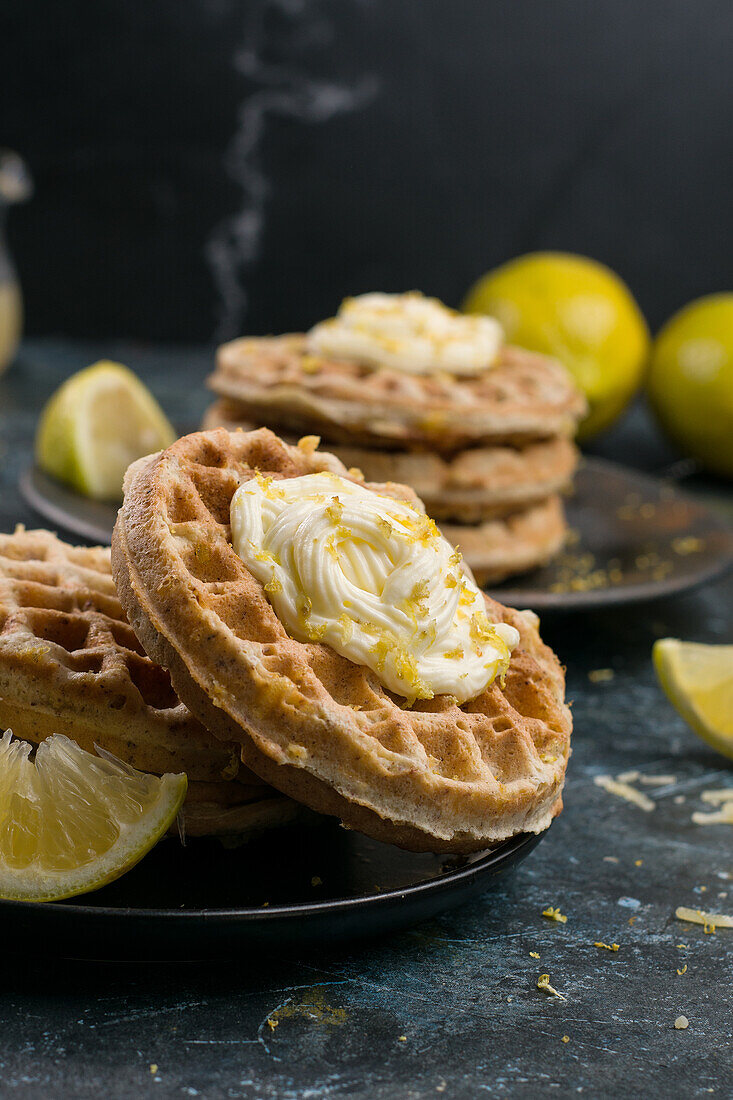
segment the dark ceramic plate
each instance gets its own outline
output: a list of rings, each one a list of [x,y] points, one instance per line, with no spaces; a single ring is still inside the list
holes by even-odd
[[[80,958],[198,958],[230,956],[246,945],[325,943],[380,934],[426,920],[489,889],[495,880],[527,856],[543,835],[521,835],[488,852],[462,858],[409,853],[345,830],[330,822],[323,825],[290,828],[239,848],[226,850],[217,840],[194,840],[184,848],[174,839],[164,841],[130,873],[96,893],[72,901],[47,904],[0,901],[0,928],[6,941],[33,944],[33,952]]]
[[[572,541],[563,553],[546,567],[506,582],[492,591],[502,602],[515,607],[530,607],[539,611],[584,609],[632,602],[681,592],[723,574],[733,563],[733,532],[709,507],[664,481],[598,458],[584,459],[576,475],[573,495],[566,502]],[[117,511],[117,506],[86,500],[34,467],[23,476],[20,487],[28,503],[55,526],[98,543],[109,543]]]
[[[649,599],[680,593],[724,574],[733,564],[733,530],[705,504],[660,479],[602,459],[587,458],[582,461],[574,480],[574,489],[566,504],[570,535],[566,549],[546,567],[507,581],[491,592],[508,606],[539,610],[582,610]]]

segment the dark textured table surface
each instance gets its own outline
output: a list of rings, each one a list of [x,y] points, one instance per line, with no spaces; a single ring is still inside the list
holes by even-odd
[[[287,948],[219,963],[87,964],[44,960],[32,942],[4,942],[0,970],[0,1097],[86,1097],[327,1098],[536,1096],[732,1096],[733,931],[682,924],[674,916],[677,905],[733,913],[732,827],[693,825],[703,789],[733,785],[733,767],[698,740],[671,708],[655,682],[649,654],[655,637],[670,635],[711,642],[732,640],[733,582],[729,579],[685,596],[609,612],[544,618],[543,634],[566,662],[575,726],[565,812],[527,862],[476,903],[406,932],[371,942],[294,952]],[[18,475],[29,460],[35,421],[42,401],[68,373],[102,354],[121,358],[140,371],[178,424],[195,425],[207,401],[203,381],[211,355],[206,351],[33,342],[0,383],[0,530],[39,523],[16,492]],[[640,411],[603,444],[603,454],[649,469],[662,468],[672,459]],[[629,771],[674,778],[662,785],[638,785],[656,804],[648,813],[596,786],[594,776]],[[560,906],[567,923],[542,918],[546,906]],[[564,1000],[536,988],[544,972]],[[597,669],[611,669],[611,679],[588,677]],[[673,1027],[680,1014],[690,1019],[686,1031]],[[712,494],[725,504],[726,488],[717,485]],[[618,943],[618,952],[593,945]]]

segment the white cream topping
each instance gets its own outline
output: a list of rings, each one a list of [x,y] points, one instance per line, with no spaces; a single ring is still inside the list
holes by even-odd
[[[309,353],[331,358],[351,360],[374,368],[385,367],[413,374],[447,372],[456,375],[477,375],[495,363],[503,341],[503,330],[495,318],[479,315],[465,315],[450,309],[438,300],[413,292],[404,294],[370,293],[344,300],[336,317],[317,324],[306,337]]]
[[[463,570],[460,557],[430,519],[411,506],[326,472],[279,480],[258,476],[240,485],[231,502],[232,545],[249,570],[263,585],[273,608],[290,635],[300,641],[322,641],[353,662],[371,668],[387,688],[411,701],[448,693],[462,703],[480,694],[498,675],[503,675],[520,636],[514,626],[489,622],[482,594]]]

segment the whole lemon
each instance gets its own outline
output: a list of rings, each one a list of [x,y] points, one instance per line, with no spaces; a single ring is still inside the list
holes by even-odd
[[[503,325],[508,342],[557,358],[569,369],[589,403],[589,412],[580,429],[579,438],[589,438],[610,425],[621,413],[640,386],[649,350],[649,332],[642,313],[625,283],[605,265],[584,256],[558,252],[538,252],[521,256],[492,270],[472,287],[462,307],[467,312],[493,314]]]
[[[687,305],[667,322],[654,341],[647,384],[650,401],[663,427],[674,442],[708,469],[728,477],[733,477],[733,293],[720,293],[700,298]]]

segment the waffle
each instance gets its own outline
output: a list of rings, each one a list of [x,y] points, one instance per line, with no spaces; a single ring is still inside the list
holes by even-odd
[[[219,348],[216,370],[208,384],[217,394],[246,406],[248,420],[301,434],[314,431],[337,443],[395,448],[421,446],[447,453],[476,443],[522,442],[560,435],[571,436],[587,406],[568,373],[559,362],[514,347],[504,347],[496,364],[478,376],[412,375],[389,369],[372,370],[351,362],[324,359],[306,353],[304,335],[238,339]]]
[[[177,693],[206,726],[227,742],[238,741],[245,764],[284,793],[373,837],[414,850],[465,852],[482,849],[518,833],[543,831],[561,808],[561,793],[569,750],[571,718],[564,700],[564,675],[557,659],[539,638],[536,616],[511,610],[486,597],[487,617],[516,625],[522,639],[511,660],[504,688],[497,682],[460,708],[449,695],[405,707],[383,688],[377,676],[318,643],[301,643],[288,636],[259,584],[230,546],[229,509],[234,490],[258,470],[277,478],[298,477],[327,467],[345,476],[346,472],[331,455],[285,444],[265,428],[253,433],[213,431],[184,436],[166,451],[139,462],[128,471],[124,503],[113,535],[112,564],[120,599],[148,654],[169,669]]]
[[[65,544],[49,531],[27,531],[19,527],[13,535],[0,534],[0,728],[12,728],[17,737],[37,743],[56,731],[69,736],[89,752],[97,745],[140,770],[156,773],[185,771],[189,778],[189,793],[184,810],[186,831],[193,835],[233,831],[242,834],[259,831],[265,823],[278,824],[297,815],[297,806],[265,786],[259,778],[241,766],[238,749],[210,735],[175,696],[167,672],[149,660],[125,618],[112,581],[109,548],[79,548]]]
[[[545,564],[561,550],[567,532],[564,511],[560,497],[555,495],[542,502],[509,516],[470,525],[440,522],[441,530],[448,540],[459,548],[479,585],[495,584],[509,576],[531,570]]]
[[[498,446],[469,448],[451,456],[442,456],[434,452],[414,451],[388,451],[343,445],[328,445],[347,468],[355,467],[361,470],[367,480],[375,482],[400,482],[411,486],[422,500],[429,515],[438,520],[450,520],[468,524],[476,523],[526,509],[543,501],[567,487],[577,464],[578,454],[572,442],[563,436],[527,444],[523,447]],[[202,425],[204,429],[219,427],[248,431],[258,426],[247,421],[237,403],[219,399],[207,410]],[[287,442],[296,442],[295,438],[285,436]]]

